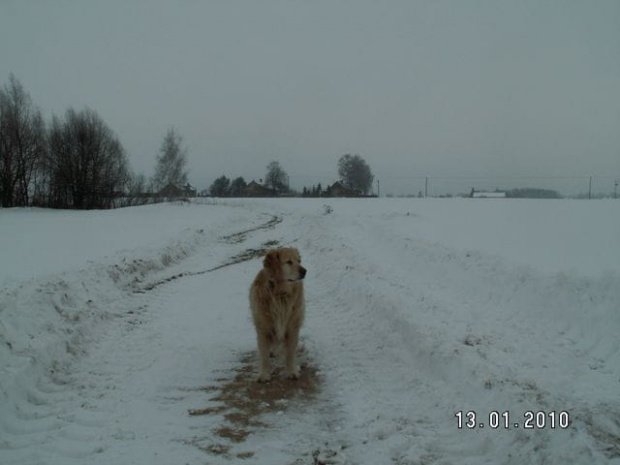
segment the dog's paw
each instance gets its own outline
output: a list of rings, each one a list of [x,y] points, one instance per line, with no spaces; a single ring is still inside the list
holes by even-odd
[[[265,372],[262,372],[257,376],[256,381],[260,383],[265,383],[270,381],[271,380],[271,376],[270,374]]]
[[[289,371],[286,373],[286,377],[291,380],[295,380],[299,379],[300,376],[299,369],[294,369],[296,370]]]

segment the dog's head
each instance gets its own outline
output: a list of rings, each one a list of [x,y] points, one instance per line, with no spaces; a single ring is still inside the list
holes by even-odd
[[[264,259],[263,265],[277,281],[293,282],[297,282],[303,279],[306,274],[306,269],[301,264],[301,258],[297,248],[280,248],[268,251]]]

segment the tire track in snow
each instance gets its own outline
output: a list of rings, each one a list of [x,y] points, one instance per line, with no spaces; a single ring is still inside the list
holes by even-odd
[[[219,270],[225,267],[244,262],[264,255],[269,248],[278,247],[278,241],[271,240],[264,243],[258,248],[253,248],[247,249],[231,257],[223,263],[214,267],[205,270],[197,271],[187,271],[179,273],[153,283],[148,284],[137,289],[135,292],[145,292],[153,290],[157,287],[175,280],[187,277],[198,276]],[[245,241],[248,234],[258,231],[274,229],[278,224],[282,222],[282,217],[277,216],[273,216],[270,220],[258,226],[246,230],[220,237],[220,240],[230,244],[239,244]]]

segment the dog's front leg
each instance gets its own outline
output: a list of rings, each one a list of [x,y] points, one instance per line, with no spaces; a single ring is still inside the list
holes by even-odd
[[[266,382],[270,381],[271,377],[270,371],[270,342],[268,338],[263,335],[258,334],[258,347],[259,369],[259,373],[257,379],[258,382]]]
[[[298,379],[300,375],[299,374],[299,370],[295,363],[295,359],[296,351],[298,343],[299,331],[298,329],[292,329],[285,335],[285,364],[286,376],[290,379]]]

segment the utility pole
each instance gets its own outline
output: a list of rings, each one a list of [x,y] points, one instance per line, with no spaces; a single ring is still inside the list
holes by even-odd
[[[377,178],[377,197],[380,197],[380,182]]]
[[[589,181],[589,194],[588,198],[591,199],[592,185],[592,176],[590,176]]]
[[[428,176],[426,176],[425,179],[425,198],[429,197],[428,196]]]

